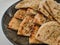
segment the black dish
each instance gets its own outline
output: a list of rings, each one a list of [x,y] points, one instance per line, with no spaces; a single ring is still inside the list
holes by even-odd
[[[6,12],[5,12],[3,17],[2,20],[2,28],[5,35],[14,45],[29,45],[29,37],[18,36],[16,33],[18,32],[11,30],[7,28],[9,22],[13,16],[14,14],[17,10],[15,9],[15,5],[19,2],[21,1],[19,1],[17,2],[8,8]],[[45,44],[31,44],[34,45],[47,45]],[[58,0],[57,0],[58,2],[60,1]]]

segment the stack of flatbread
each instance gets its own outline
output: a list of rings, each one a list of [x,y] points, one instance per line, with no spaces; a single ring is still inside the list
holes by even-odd
[[[60,45],[60,3],[55,2],[57,1],[51,0],[24,0],[20,2],[15,6],[15,9],[18,9],[11,20],[8,25],[8,28],[12,29],[19,32],[16,33],[18,34],[16,35],[28,36],[29,38],[29,43],[32,44],[38,44],[45,43],[51,45]]]

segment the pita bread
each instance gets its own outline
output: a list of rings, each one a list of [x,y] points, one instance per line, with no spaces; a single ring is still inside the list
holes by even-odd
[[[32,18],[29,16],[25,17],[25,18],[21,23],[18,30],[18,35],[29,36],[31,35],[31,31],[33,30],[33,18]]]
[[[47,10],[50,15],[53,15],[50,10],[49,6],[48,5],[46,0],[45,3],[43,5],[46,10]]]
[[[13,17],[9,23],[8,26],[8,28],[15,30],[18,30],[19,26],[21,22],[21,21]]]
[[[34,18],[34,23],[41,25],[46,22],[46,18],[41,14],[36,14]]]
[[[26,15],[24,14],[26,14],[26,10],[23,9],[19,9],[19,11],[18,9],[14,15],[15,18],[20,19],[24,19]]]
[[[59,29],[60,31],[60,25],[55,21],[52,21],[48,22],[42,25],[39,29],[36,35],[36,39],[45,43],[46,43],[50,45],[53,45],[57,43],[55,42],[57,38],[60,34],[60,33]],[[43,30],[45,31],[42,31]]]
[[[33,9],[28,8],[26,14],[29,15],[35,16],[37,13],[38,12]]]
[[[46,1],[47,0],[44,0],[40,1],[40,2],[38,10],[39,11],[43,14],[48,18],[51,20],[53,20],[52,16],[48,13],[44,7],[44,5]]]
[[[24,0],[20,2],[15,6],[16,9],[23,8],[28,8],[29,7],[30,8],[37,9],[39,5],[39,1],[41,0]],[[33,5],[33,3],[34,3],[34,4]]]
[[[45,41],[56,29],[58,29],[59,24],[55,21],[50,21],[48,22],[47,22],[43,24],[42,25],[39,29],[36,35],[36,38],[41,41]],[[43,30],[45,31],[42,31]]]
[[[42,42],[40,42],[37,40],[36,40],[35,36],[39,28],[39,26],[35,25],[34,26],[35,30],[33,30],[30,37],[29,38],[29,43],[32,44],[40,44]]]
[[[51,0],[47,0],[47,4],[49,5],[50,9],[53,14],[52,16],[60,23],[60,11],[59,9],[60,5],[59,7],[56,3],[58,2]]]

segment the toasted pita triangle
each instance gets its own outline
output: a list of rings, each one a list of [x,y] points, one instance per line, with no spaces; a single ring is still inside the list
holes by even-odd
[[[25,18],[21,23],[18,30],[18,35],[29,36],[31,35],[31,32],[33,29],[32,25],[33,27],[33,18],[32,18],[29,16],[25,17]]]
[[[56,5],[57,2],[52,0],[48,0],[47,2],[49,6],[51,11],[53,14],[52,16],[60,23],[60,9],[59,11],[60,4],[59,7],[57,3]]]
[[[24,0],[20,2],[15,6],[16,9],[23,8],[28,8],[29,7],[30,8],[37,9],[39,5],[39,1],[41,0]]]
[[[34,18],[34,23],[41,25],[46,22],[46,18],[41,14],[36,14]]]
[[[9,23],[8,26],[8,28],[15,30],[18,30],[19,26],[21,22],[21,21],[13,17]]]
[[[24,14],[26,14],[26,10],[24,9],[19,9],[19,11],[18,9],[14,15],[14,17],[18,19],[22,19],[23,20],[24,19],[26,15]]]
[[[47,1],[45,1],[44,5],[43,5],[50,15],[54,15],[51,13],[51,11],[47,3]]]
[[[38,41],[35,37],[36,34],[39,28],[40,27],[36,25],[34,26],[35,30],[33,30],[30,37],[29,38],[29,43],[32,44],[39,44],[43,42]]]
[[[55,39],[59,36],[60,32],[59,29],[60,31],[60,27],[59,23],[58,23],[55,21],[52,21],[48,22],[42,25],[39,29],[36,35],[36,39],[45,43],[49,44],[50,45],[54,44],[56,40]]]
[[[46,1],[47,0],[44,0],[40,1],[40,2],[38,10],[39,11],[43,14],[48,18],[51,20],[53,20],[52,16],[48,13],[44,7],[44,5]]]

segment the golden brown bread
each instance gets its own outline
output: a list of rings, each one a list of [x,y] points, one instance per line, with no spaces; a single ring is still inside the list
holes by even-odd
[[[32,44],[39,44],[43,42],[38,41],[35,37],[36,34],[39,28],[39,26],[35,25],[34,24],[34,29],[31,34],[31,36],[29,38],[29,43]]]
[[[46,1],[47,0],[41,0],[39,4],[38,12],[39,11],[40,12],[44,15],[51,20],[53,20],[53,18],[52,17],[44,7],[44,5]]]
[[[60,23],[60,12],[59,7],[60,9],[60,4],[59,4],[55,1],[51,0],[47,0],[47,3],[53,15],[51,16],[53,16],[55,20],[58,20],[56,21]]]
[[[50,45],[54,45],[57,38],[60,34],[60,30],[59,32],[60,28],[59,22],[58,24],[56,21],[55,21],[52,21],[48,22],[42,25],[39,29],[36,35],[36,39],[45,43]]]
[[[46,18],[41,14],[36,14],[34,18],[34,23],[41,25],[46,22]]]
[[[14,17],[18,19],[22,19],[22,21],[25,17],[26,11],[26,9],[19,9],[19,11],[18,9],[14,15]]]
[[[33,27],[33,18],[32,18],[29,16],[25,17],[25,18],[21,23],[18,30],[18,35],[29,36],[31,35],[31,31],[34,30]]]
[[[16,9],[25,8],[30,8],[37,9],[39,5],[39,1],[41,0],[24,0],[20,2],[15,6]],[[33,5],[33,3],[34,3],[34,4]]]
[[[19,26],[21,22],[21,21],[13,17],[9,23],[8,26],[8,28],[16,30],[18,30]]]

